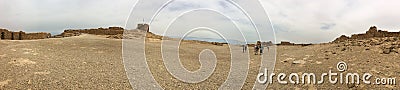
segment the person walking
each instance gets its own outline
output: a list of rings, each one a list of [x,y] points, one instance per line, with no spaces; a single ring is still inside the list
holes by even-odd
[[[245,45],[247,44],[243,45],[243,52],[244,54],[247,50],[247,45]]]
[[[264,46],[262,45],[260,45],[260,55],[264,54],[263,53]]]
[[[254,50],[256,56],[258,53],[258,49],[259,49],[258,45],[256,45],[254,47],[255,49]]]

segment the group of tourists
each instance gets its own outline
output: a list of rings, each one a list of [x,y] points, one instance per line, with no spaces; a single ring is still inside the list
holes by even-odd
[[[257,41],[256,45],[254,46],[255,50],[254,48],[255,55],[258,55],[258,51],[260,55],[262,55],[264,48],[264,47],[261,43],[260,41]]]
[[[258,42],[254,45],[254,54],[257,55],[259,54],[260,55],[264,54],[263,53],[264,48],[264,44],[263,46],[260,41],[256,41]],[[243,53],[245,53],[247,49],[247,45],[243,45]],[[269,49],[268,46],[267,48]]]

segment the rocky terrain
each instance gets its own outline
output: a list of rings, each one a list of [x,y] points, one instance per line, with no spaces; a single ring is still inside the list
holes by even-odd
[[[392,45],[392,43],[399,43],[392,41],[384,41],[394,39],[392,38],[379,38],[381,39],[362,40],[348,41],[339,43],[321,44],[306,46],[278,46],[277,62],[275,68],[275,73],[308,73],[312,72],[318,75],[322,73],[326,73],[330,70],[338,72],[336,68],[337,63],[342,61],[347,63],[348,67],[346,71],[341,73],[365,73],[367,72],[373,75],[371,82],[373,82],[377,78],[388,78],[390,77],[395,78],[399,78],[400,70],[399,72],[400,66],[398,65],[400,62],[400,54],[395,52],[400,49],[391,47],[398,45]],[[400,88],[396,85],[386,85],[358,84],[332,84],[327,81],[329,80],[325,78],[326,83],[314,85],[306,84],[298,84],[294,85],[292,84],[284,85],[275,83],[268,87],[271,89],[279,89],[283,88],[290,89],[393,89]],[[374,42],[373,40],[379,40]],[[385,48],[389,46],[389,49]],[[321,78],[317,78],[318,81]],[[372,44],[377,43],[379,44]]]
[[[376,26],[372,26],[365,34],[354,34],[350,37],[343,35],[333,41],[333,43],[339,44],[343,46],[354,46],[371,47],[378,47],[383,50],[382,51],[383,54],[398,53],[399,53],[400,43],[400,32],[389,32],[381,30],[377,30],[377,28]]]
[[[93,35],[84,34],[80,36],[64,38],[56,38],[37,40],[18,40],[14,41],[6,40],[0,40],[0,90],[18,90],[23,89],[25,90],[34,89],[32,90],[41,89],[93,89],[97,90],[102,89],[132,89],[126,76],[122,62],[121,40],[115,40]]]

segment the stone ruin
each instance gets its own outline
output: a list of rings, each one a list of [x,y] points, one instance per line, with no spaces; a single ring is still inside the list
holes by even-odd
[[[0,29],[0,35],[1,35],[0,39],[3,40],[27,40],[40,39],[44,39],[49,38],[52,36],[50,35],[52,34],[43,32],[33,33],[28,33],[21,31],[17,32],[13,32],[6,29]]]
[[[56,38],[69,37],[74,36],[78,36],[82,34],[83,33],[87,34],[100,35],[118,35],[118,34],[122,35],[124,31],[124,28],[120,27],[109,27],[107,28],[88,29],[72,29],[64,30],[64,32],[59,35],[53,36]]]
[[[125,29],[121,27],[109,27],[107,28],[88,29],[72,29],[64,30],[64,32],[59,35],[53,36],[55,38],[69,37],[74,36],[78,36],[82,34],[86,34],[101,35],[110,35],[106,38],[121,39],[133,37],[139,37],[137,36],[124,36],[123,32],[124,34]],[[157,35],[149,31],[149,25],[147,24],[138,24],[136,29],[134,30],[127,30],[129,31],[127,35],[142,35],[137,33],[142,32],[148,32],[144,34],[143,33],[143,37],[145,35],[148,37],[146,38],[162,39],[163,37],[164,36]],[[130,33],[131,31],[136,33]]]
[[[343,35],[339,37],[333,41],[334,43],[341,42],[352,39],[356,40],[360,40],[373,38],[377,38],[392,37],[400,37],[400,32],[391,32],[380,30],[378,30],[376,26],[372,26],[366,33],[360,34],[354,34],[350,37],[348,37],[344,35]]]
[[[101,35],[110,35],[106,38],[122,39],[131,37],[129,36],[124,36],[125,29],[121,27],[107,27],[109,28],[105,28],[89,29],[70,29],[64,30],[64,32],[58,35],[52,37],[57,38],[61,38],[65,37],[78,36],[82,34],[86,34]],[[149,38],[161,39],[164,37],[159,35],[154,34],[149,31],[149,25],[147,24],[138,24],[136,29],[134,30],[127,30],[129,31],[128,33],[132,31],[137,33],[131,33],[136,35],[139,32],[147,32],[146,36]],[[137,36],[131,36],[134,37],[139,37]]]
[[[281,43],[276,45],[280,45],[291,46],[308,46],[313,44],[299,44],[293,43],[286,41],[281,41]]]
[[[110,28],[105,28],[89,29],[85,29],[71,30],[73,29],[68,30],[64,30],[64,33],[83,33],[97,35],[110,35],[123,34],[124,30],[123,28],[119,27],[108,27]]]
[[[144,30],[148,32],[150,32],[149,29],[149,25],[147,24],[138,24],[136,29],[140,30]]]
[[[123,39],[124,37],[123,32],[124,34],[125,29],[121,27],[109,27],[107,28],[88,29],[72,29],[64,30],[64,32],[62,34],[54,36],[56,38],[69,37],[74,36],[78,36],[84,33],[86,34],[101,35],[110,35],[110,36],[106,38]],[[156,35],[150,32],[149,29],[149,25],[147,24],[138,24],[136,30],[139,30],[148,32],[147,35],[148,37],[152,38],[156,38],[161,39],[162,37],[163,36]]]
[[[282,42],[278,45],[294,45],[296,44],[286,41],[280,41]]]
[[[339,46],[343,46],[348,47],[352,46],[365,47],[367,48],[372,47],[379,47],[382,51],[383,54],[398,53],[399,53],[400,49],[400,32],[391,32],[380,30],[378,30],[376,26],[372,26],[366,33],[360,34],[354,34],[350,37],[343,35],[335,39],[332,43],[337,44],[339,44]]]

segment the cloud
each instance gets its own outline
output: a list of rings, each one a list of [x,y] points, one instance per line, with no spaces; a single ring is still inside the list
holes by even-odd
[[[168,10],[173,11],[179,11],[186,10],[192,8],[199,8],[200,6],[201,5],[190,3],[189,3],[182,1],[176,1],[174,4],[176,5],[170,5],[172,6],[168,7]]]
[[[322,26],[319,28],[322,30],[328,30],[335,26],[337,24],[333,23],[321,23]]]
[[[396,10],[400,5],[400,1],[394,0],[377,1],[375,0],[332,0],[328,1],[314,0],[307,1],[289,0],[260,0],[268,14],[275,28],[276,37],[277,41],[290,41],[298,43],[314,43],[329,42],[343,34],[348,35],[365,32],[370,26],[375,25],[380,29],[392,31],[398,31],[400,28],[398,21],[400,21],[400,13]],[[166,0],[150,0],[142,1],[150,3],[139,3],[143,7],[140,12],[131,14],[130,11],[133,5],[137,0],[51,0],[0,0],[0,27],[12,30],[22,30],[30,32],[51,32],[56,35],[65,29],[74,28],[93,28],[113,26],[124,26],[128,17],[131,21],[126,28],[131,29],[135,27],[137,23],[143,23],[143,19],[147,22],[151,20],[152,15],[145,14],[141,14],[155,11],[159,8],[151,8],[155,6],[164,4]],[[233,20],[239,28],[243,28],[243,32],[248,40],[257,40],[256,32],[251,23],[241,10],[225,0],[175,0],[175,2],[162,11],[160,16],[152,20],[159,25],[152,25],[151,30],[158,34],[163,34],[162,25],[169,24],[172,19],[176,18],[179,14],[192,9],[201,8],[210,8],[215,10],[230,18],[214,13],[210,15],[200,15],[188,18],[181,24],[194,25],[200,25],[203,23],[213,23],[220,24],[219,27],[224,32],[232,31],[234,26],[229,26]],[[198,17],[205,19],[209,19],[212,21],[203,22],[199,22]],[[202,37],[207,36],[207,33],[200,32],[196,35]],[[248,3],[248,0],[233,0],[239,3]],[[252,19],[256,21],[269,21],[265,19]],[[260,27],[269,28],[269,25],[264,24]],[[240,39],[239,35],[232,38]],[[263,34],[262,36],[272,36]],[[195,14],[200,12],[191,12]],[[263,12],[259,12],[261,16]]]
[[[2,12],[0,15],[0,27],[5,28],[12,30],[21,30],[29,32],[52,32],[53,34],[57,34],[61,32],[65,29],[72,28],[93,28],[113,26],[124,26],[126,19],[133,4],[133,1],[129,0],[112,0],[114,1],[106,0],[0,0],[0,12]]]
[[[138,2],[141,4],[137,8],[132,14],[132,21],[128,21],[130,28],[134,27],[135,23],[142,21],[134,18],[141,18],[147,20],[153,20],[150,24],[151,32],[162,35],[167,28],[169,24],[180,26],[178,27],[168,28],[174,31],[167,31],[172,33],[168,33],[167,37],[168,36],[177,36],[194,28],[206,26],[217,30],[223,34],[228,39],[244,41],[242,35],[249,41],[254,42],[259,39],[258,38],[256,30],[253,26],[250,20],[242,10],[230,2],[226,0],[201,0],[203,1],[195,0],[175,0],[167,4],[167,6],[163,7],[160,12],[156,17],[152,17],[155,11],[162,7],[162,4],[154,4],[150,1],[142,2]],[[191,33],[192,37],[215,38],[221,38],[219,37],[213,37],[212,34],[214,33],[202,32]],[[259,21],[265,21],[269,22],[268,19],[253,18],[254,20]],[[270,26],[270,23],[263,23],[262,27],[266,27]],[[272,37],[272,33],[268,33],[263,35],[266,37]],[[158,2],[164,2],[163,0]],[[236,29],[240,27],[240,30]],[[148,7],[151,5],[153,7]]]
[[[397,31],[400,29],[400,25],[396,21],[400,21],[400,13],[396,9],[400,5],[400,1],[394,0],[379,1],[371,0],[333,0],[327,1],[315,0],[307,1],[307,2],[295,0],[261,0],[265,8],[268,12],[273,23],[277,30],[277,37],[278,41],[284,40],[299,43],[312,43],[329,42],[340,36],[342,34],[348,35],[365,32],[369,27],[373,25],[377,25],[380,29],[392,31]],[[284,30],[278,30],[280,29],[286,29]]]

